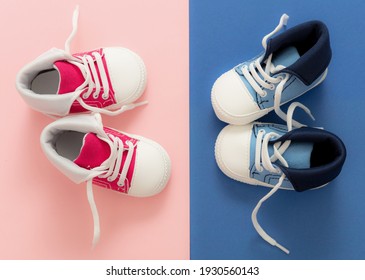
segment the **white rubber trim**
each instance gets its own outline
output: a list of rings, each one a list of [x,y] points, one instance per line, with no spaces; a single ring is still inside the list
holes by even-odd
[[[136,53],[127,48],[119,47],[107,47],[109,48],[104,48],[106,49],[110,48],[111,49],[120,49],[125,52],[126,52],[132,56],[137,64],[139,68],[140,80],[138,84],[129,97],[121,101],[106,107],[103,108],[107,109],[112,109],[110,110],[116,109],[121,107],[121,105],[124,105],[132,103],[141,97],[146,87],[147,83],[147,71],[144,62],[140,56]],[[115,97],[116,101],[119,98]],[[108,74],[111,75],[111,73]],[[111,76],[110,79],[112,79]]]
[[[137,135],[129,134],[123,132],[123,134],[141,141],[147,143],[152,146],[158,149],[163,160],[164,164],[164,169],[163,176],[159,184],[154,188],[153,195],[155,195],[159,193],[164,189],[168,182],[171,175],[171,161],[167,152],[161,145],[152,140]],[[132,176],[131,188],[133,188],[133,178]],[[128,193],[128,195],[132,196],[136,195],[132,195]],[[138,151],[138,146],[137,148],[137,153]]]

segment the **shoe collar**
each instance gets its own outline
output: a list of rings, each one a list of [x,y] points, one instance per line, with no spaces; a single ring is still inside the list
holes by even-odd
[[[321,129],[306,127],[302,127],[288,132],[281,137],[270,142],[272,143],[279,142],[284,142],[288,140],[302,142],[310,142],[315,144],[324,143],[330,147],[328,156],[332,158],[328,163],[320,164],[314,166],[307,169],[296,169],[279,165],[278,166],[289,180],[296,191],[304,191],[322,186],[328,183],[337,177],[341,171],[343,165],[346,157],[346,149],[342,141],[335,135],[327,131]]]
[[[296,76],[307,86],[313,83],[325,70],[328,66],[330,62],[332,54],[330,45],[328,29],[324,23],[320,21],[309,21],[296,26],[268,40],[266,50],[262,60],[264,61],[273,53],[290,46],[295,46],[301,56],[296,62],[278,72],[288,73]]]

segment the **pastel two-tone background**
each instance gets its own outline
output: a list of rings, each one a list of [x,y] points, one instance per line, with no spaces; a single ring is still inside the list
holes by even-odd
[[[190,115],[191,155],[190,161],[191,191],[190,239],[192,259],[364,259],[365,213],[364,164],[365,148],[363,142],[365,134],[365,109],[364,58],[365,38],[362,34],[365,27],[363,16],[365,9],[365,2],[358,0],[347,1],[331,0],[281,1],[246,0],[210,1],[190,1]],[[339,177],[322,189],[299,193],[288,191],[279,191],[263,205],[257,217],[264,229],[280,243],[288,247],[292,252],[287,255],[263,241],[253,228],[251,221],[251,212],[259,200],[269,192],[267,188],[247,185],[232,180],[221,173],[214,160],[214,146],[217,135],[225,125],[215,117],[209,100],[211,88],[216,78],[239,63],[253,57],[262,51],[261,38],[274,29],[283,13],[289,14],[288,28],[306,21],[316,19],[323,21],[328,26],[333,54],[325,82],[296,100],[309,107],[317,120],[313,123],[301,112],[295,113],[295,118],[312,126],[323,127],[339,136],[347,147],[347,160]],[[269,122],[282,122],[273,112],[262,119]],[[284,112],[288,106],[283,106]]]
[[[2,39],[1,50],[0,84],[2,132],[0,138],[0,259],[354,259],[365,259],[365,207],[364,166],[365,146],[363,142],[365,134],[365,88],[363,71],[365,42],[362,32],[365,28],[363,17],[365,5],[361,0],[284,1],[258,0],[166,0],[44,1],[0,1],[2,9],[0,21]],[[210,90],[216,78],[237,64],[261,52],[261,38],[275,27],[282,13],[290,14],[289,27],[311,19],[319,19],[326,23],[330,32],[333,55],[327,79],[322,85],[297,100],[311,108],[317,120],[309,125],[322,126],[338,135],[346,144],[348,156],[341,175],[323,189],[301,193],[280,191],[261,208],[259,218],[261,223],[275,238],[291,249],[289,256],[265,243],[254,230],[250,218],[251,212],[259,199],[267,193],[267,188],[251,186],[233,181],[221,173],[214,160],[214,145],[217,135],[225,125],[215,117],[210,101]],[[149,104],[115,117],[103,117],[105,125],[153,139],[166,148],[172,160],[172,174],[167,188],[159,195],[145,199],[133,198],[95,187],[94,192],[101,220],[101,241],[95,249],[91,251],[92,221],[84,185],[75,185],[50,165],[40,149],[39,136],[43,128],[53,120],[28,108],[16,91],[14,86],[16,73],[23,65],[52,47],[62,48],[71,28],[71,17],[76,4],[80,5],[79,29],[72,46],[74,52],[90,50],[103,46],[121,46],[129,48],[139,54],[146,64],[148,73],[148,86],[141,100],[148,100]],[[265,117],[266,121],[281,121],[272,113]],[[308,122],[299,112],[297,119]]]
[[[0,18],[0,23],[2,35],[0,93],[3,98],[3,107],[0,111],[2,122],[0,171],[2,180],[0,187],[0,258],[23,259],[189,259],[189,182],[188,161],[189,155],[188,96],[188,1],[147,0],[129,1],[55,1],[51,0],[23,1],[1,1],[3,14]],[[127,47],[140,55],[146,64],[148,75],[147,88],[141,100],[148,100],[147,105],[114,117],[103,117],[104,125],[152,139],[161,144],[169,153],[172,163],[172,172],[168,187],[158,196],[142,199],[129,197],[101,188],[94,187],[94,196],[99,212],[101,227],[101,240],[95,249],[91,250],[93,222],[86,195],[86,184],[75,185],[52,166],[42,153],[38,139],[43,128],[54,120],[29,108],[15,90],[15,77],[18,70],[25,64],[52,47],[62,48],[72,28],[72,13],[78,3],[80,7],[78,32],[72,44],[72,52],[92,50],[99,47],[118,46]]]

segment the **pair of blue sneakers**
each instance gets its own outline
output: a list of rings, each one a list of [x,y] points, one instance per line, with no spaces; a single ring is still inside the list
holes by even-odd
[[[212,89],[211,98],[214,111],[219,119],[229,124],[220,133],[217,139],[215,149],[215,155],[218,166],[227,176],[238,181],[254,185],[259,185],[272,188],[269,193],[260,200],[252,213],[252,222],[259,235],[270,244],[279,248],[286,253],[290,253],[288,249],[281,245],[263,230],[257,220],[257,213],[263,202],[271,196],[279,189],[294,190],[299,192],[324,186],[339,175],[346,157],[346,150],[342,141],[335,135],[322,129],[308,127],[292,119],[296,108],[300,108],[313,118],[308,108],[300,103],[294,102],[290,105],[286,114],[279,108],[283,104],[289,102],[320,84],[325,79],[332,54],[331,50],[328,30],[325,24],[319,21],[311,21],[298,25],[275,36],[287,23],[288,17],[285,13],[281,18],[278,26],[262,40],[264,52],[258,56],[238,65],[218,78]],[[255,122],[260,118],[273,110],[288,125]]]

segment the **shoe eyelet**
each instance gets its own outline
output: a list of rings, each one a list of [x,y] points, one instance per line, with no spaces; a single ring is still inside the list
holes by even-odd
[[[85,94],[83,94],[82,97],[83,99],[87,99],[89,97]]]
[[[118,187],[123,187],[125,185],[123,184],[118,182],[118,184],[117,182]]]
[[[278,77],[279,81],[279,82],[283,80],[284,78],[281,76]]]
[[[102,95],[102,99],[105,100],[109,97],[108,96],[103,94]]]
[[[93,98],[96,99],[98,98],[98,95],[94,94],[93,93]]]
[[[261,133],[265,133],[265,130],[263,129],[259,129],[259,131],[257,132]]]
[[[109,177],[107,177],[107,181],[110,182],[114,181]]]
[[[276,171],[275,173],[280,174],[281,172],[280,168],[275,165],[274,166],[274,167]]]
[[[270,84],[270,90],[274,90],[275,89],[275,85],[274,84]]]
[[[263,90],[263,94],[259,95],[262,97],[266,97],[267,95],[267,91]]]

